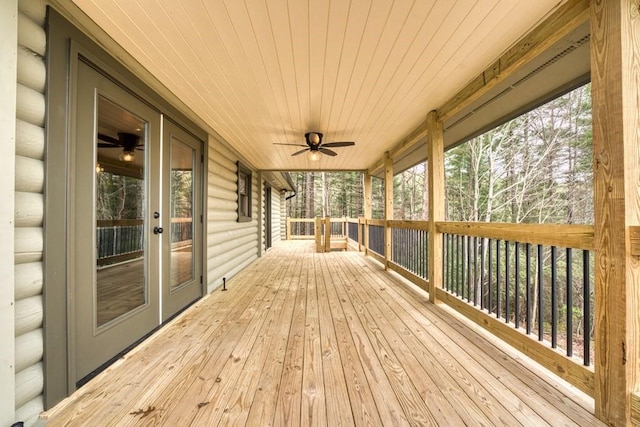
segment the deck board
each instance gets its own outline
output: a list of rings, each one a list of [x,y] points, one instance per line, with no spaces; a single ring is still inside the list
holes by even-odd
[[[247,425],[251,426],[416,425],[601,425],[592,414],[592,402],[574,388],[569,388],[529,360],[441,306],[427,303],[427,299],[397,276],[384,271],[378,263],[355,252],[314,253],[313,241],[282,242],[228,282],[228,291],[217,290],[194,305],[55,408],[42,415],[50,425]]]

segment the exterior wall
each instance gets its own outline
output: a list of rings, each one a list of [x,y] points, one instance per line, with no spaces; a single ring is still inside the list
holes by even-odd
[[[43,395],[44,379],[42,359],[43,355],[43,268],[44,164],[45,83],[46,73],[44,59],[46,48],[46,34],[44,29],[46,13],[45,2],[30,0],[19,0],[18,27],[16,129],[15,162],[15,326],[15,420],[25,421],[27,425],[34,423],[43,407]]]
[[[0,152],[0,168],[5,175],[0,183],[0,234],[2,238],[0,245],[0,270],[2,274],[0,281],[0,385],[0,425],[10,425],[14,422],[15,408],[15,362],[14,343],[15,339],[14,320],[14,217],[15,118],[16,114],[16,72],[18,7],[17,0],[9,0],[0,2],[0,71]]]
[[[237,222],[237,167],[236,163],[239,159],[232,151],[210,135],[209,140],[208,160],[207,223],[207,270],[208,292],[212,291],[223,284],[223,278],[229,279],[253,261],[258,258],[258,207],[261,199],[258,174],[253,170],[252,177],[252,222]]]

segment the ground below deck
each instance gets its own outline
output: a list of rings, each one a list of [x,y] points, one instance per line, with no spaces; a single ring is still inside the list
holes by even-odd
[[[262,426],[439,425],[445,426],[472,425],[518,426],[600,425],[590,413],[592,402],[573,389],[569,389],[515,351],[496,342],[443,307],[433,305],[377,263],[357,252],[314,253],[312,242],[282,242],[227,283],[228,291],[218,290],[206,297],[44,416],[50,425],[142,425],[193,426],[236,425]]]

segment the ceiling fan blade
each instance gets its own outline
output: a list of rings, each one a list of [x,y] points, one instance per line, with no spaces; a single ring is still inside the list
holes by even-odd
[[[98,147],[101,148],[121,148],[119,145],[115,145],[111,143],[98,143]]]
[[[103,141],[107,143],[110,143],[116,146],[121,146],[121,144],[119,140],[117,139],[104,134],[98,133],[97,135],[98,139]]]
[[[317,150],[324,154],[331,156],[336,156],[337,154],[337,153],[331,150],[326,148],[321,147]]]
[[[342,147],[351,146],[355,145],[355,142],[348,141],[345,141],[341,142],[334,142],[324,143],[323,142],[322,147]]]
[[[300,147],[307,147],[307,145],[298,144],[282,143],[273,143],[273,145],[293,146]]]
[[[302,150],[301,150],[292,154],[292,156],[296,156],[301,154],[307,151],[309,151],[309,148],[307,148]]]

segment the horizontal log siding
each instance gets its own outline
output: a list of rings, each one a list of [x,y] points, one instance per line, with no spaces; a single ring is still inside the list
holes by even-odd
[[[223,278],[229,279],[258,257],[258,204],[261,198],[258,185],[258,174],[254,171],[252,175],[252,211],[253,221],[237,223],[237,156],[211,136],[209,142],[208,174],[207,227],[207,264],[208,292],[212,291],[223,284]]]
[[[42,264],[43,254],[44,190],[45,110],[45,94],[46,69],[44,59],[46,48],[45,18],[46,6],[42,0],[19,0],[18,35],[16,125],[15,236],[15,370],[16,374],[15,397],[16,419],[30,426],[38,421],[38,415],[44,409],[43,398],[44,377],[43,366],[43,271]]]

